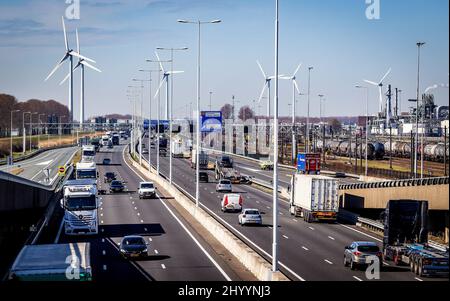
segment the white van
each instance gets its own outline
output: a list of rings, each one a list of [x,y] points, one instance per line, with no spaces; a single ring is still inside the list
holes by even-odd
[[[224,212],[230,211],[237,212],[241,212],[242,210],[243,202],[243,198],[241,195],[237,194],[225,194],[221,203],[221,210]]]

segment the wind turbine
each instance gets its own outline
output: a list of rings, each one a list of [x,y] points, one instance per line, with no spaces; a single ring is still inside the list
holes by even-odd
[[[268,94],[267,109],[267,116],[270,117],[271,109],[271,81],[276,78],[273,76],[268,77],[264,71],[259,61],[257,61],[257,63],[260,69],[265,80],[264,86],[263,87],[259,98],[258,103],[261,103],[261,101],[265,92],[266,88],[268,90]],[[285,75],[279,75],[279,78],[281,78]]]
[[[85,115],[84,86],[85,88],[84,81],[84,70],[85,66],[94,70],[101,73],[102,71],[88,63],[84,58],[79,58],[78,64],[73,69],[74,72],[77,68],[81,67],[81,92],[80,97],[81,95],[80,110],[80,125],[81,127],[85,119]],[[80,47],[78,30],[76,30],[77,50],[78,53],[81,54]],[[69,72],[67,76],[61,81],[60,85],[61,85],[71,76],[71,72]]]
[[[296,109],[296,92],[301,95],[298,84],[296,80],[296,76],[302,65],[302,63],[300,63],[294,73],[291,77],[287,77],[283,76],[279,78],[286,80],[291,80],[292,82],[292,91],[293,95],[292,106],[292,127],[293,125],[292,132],[292,160],[295,161],[296,153],[296,145],[297,147],[295,131]]]
[[[69,48],[69,46],[64,19],[62,16],[62,23],[64,35],[65,45],[66,52],[64,56],[58,63],[56,66],[50,73],[45,80],[46,81],[59,69],[66,60],[70,59],[70,73],[69,78],[70,76],[69,95],[69,122],[72,123],[73,119],[73,57],[76,57],[95,63],[95,61],[83,56]]]
[[[166,85],[166,104],[169,104],[169,92],[170,94],[169,87],[170,89],[169,81],[169,77],[174,74],[177,74],[184,73],[184,71],[165,71],[164,66],[163,68],[162,62],[157,52],[156,50],[155,53],[158,61],[160,65],[160,67],[163,72],[163,77],[161,81],[161,83],[154,97],[156,99],[158,96],[165,81]],[[172,182],[172,156],[170,153],[169,159],[169,180],[171,184]],[[170,152],[172,151],[172,133],[169,133],[169,139]],[[172,119],[172,107],[171,105],[170,119]],[[169,120],[169,123],[172,124],[172,120]],[[198,149],[197,152],[199,151]]]
[[[392,69],[390,67],[389,70],[387,72],[378,83],[372,81],[366,80],[363,81],[365,82],[372,85],[380,87],[379,88],[379,112],[382,113],[383,111],[383,82],[386,78],[391,72]],[[386,111],[388,111],[387,109],[386,107]],[[388,117],[387,115],[386,117]]]

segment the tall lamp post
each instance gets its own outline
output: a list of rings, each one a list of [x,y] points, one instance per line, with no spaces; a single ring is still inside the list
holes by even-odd
[[[190,24],[194,24],[198,25],[198,47],[197,70],[197,101],[196,124],[197,122],[196,136],[197,140],[196,141],[196,205],[198,208],[199,204],[199,164],[200,142],[200,109],[201,93],[200,89],[201,73],[201,25],[206,24],[214,24],[221,23],[221,20],[216,20],[204,22],[199,20],[197,21],[178,20],[179,23]]]
[[[358,89],[365,89],[366,91],[366,127],[365,132],[366,130],[365,149],[365,175],[367,178],[368,174],[368,137],[369,125],[368,118],[369,120],[368,113],[369,93],[369,88],[364,86],[358,85],[355,87]]]
[[[12,143],[12,137],[13,121],[13,114],[17,112],[20,112],[20,110],[13,110],[9,113],[11,114],[10,121],[10,150],[11,162],[11,166],[14,162],[13,152]]]
[[[38,112],[34,112],[30,114],[30,151],[32,151],[32,139],[33,133],[32,120],[32,116],[35,115],[39,115],[39,113]]]
[[[418,58],[417,63],[418,61],[417,70],[417,79],[416,110],[416,129],[415,150],[415,154],[414,169],[415,177],[417,177],[418,171],[418,144],[419,132],[418,134],[419,128],[419,108],[420,86],[420,59],[421,47],[425,45],[427,43],[423,42],[419,42],[417,43],[416,43],[418,50]],[[422,178],[423,176],[423,167],[422,165],[421,176]],[[425,130],[422,123],[422,128],[423,132]],[[423,159],[423,151],[422,149],[421,156]]]
[[[149,171],[152,172],[151,153],[151,145],[152,125],[152,80],[152,73],[155,72],[160,72],[160,69],[156,70],[139,70],[139,72],[144,72],[149,74],[149,86],[150,90],[149,109]]]
[[[25,155],[26,151],[26,136],[25,119],[25,115],[27,114],[31,114],[31,112],[23,112],[23,117],[22,121],[23,129],[23,155]]]
[[[40,136],[41,136],[43,132],[42,129],[42,125],[41,116],[46,116],[46,114],[44,113],[40,114],[39,113],[38,120],[39,125],[38,136],[38,147],[40,150]]]
[[[171,185],[172,183],[173,168],[172,151],[172,146],[173,148],[172,142],[173,120],[173,107],[174,89],[173,82],[174,84],[174,80],[173,77],[170,83],[170,100],[168,104],[169,110],[168,114],[169,118],[169,181]],[[170,51],[171,55],[171,74],[175,73],[174,72],[174,51],[185,51],[189,49],[188,47],[176,48],[170,48],[158,47],[157,50],[166,51]]]
[[[143,98],[142,94],[143,84],[140,86],[133,86],[131,85],[127,87],[133,89],[134,89],[134,103],[134,116],[133,133],[132,137],[133,137],[132,141],[133,153],[136,154],[136,149],[135,145],[137,140],[137,136],[135,135],[140,134],[138,130],[140,126],[140,118],[138,115],[137,108],[137,104],[139,94],[141,94],[140,106],[142,107]],[[136,92],[138,88],[140,92]],[[142,108],[141,111],[142,113]]]
[[[62,119],[68,116],[64,115],[62,116],[60,116],[59,121],[59,144],[60,146],[62,142],[61,141],[62,129],[63,131],[62,126]]]
[[[151,79],[150,80],[140,79],[133,79],[133,81],[141,82],[141,119],[144,119],[143,106],[143,99],[144,91],[143,93],[144,87],[144,82],[149,82],[151,87]],[[140,165],[142,165],[142,135],[140,135]],[[149,169],[151,173],[151,162],[149,159]],[[149,144],[149,155],[151,152],[151,147]],[[149,130],[150,128],[150,119],[149,121]],[[151,96],[151,88],[150,89],[150,98]],[[150,141],[149,139],[149,143],[150,145]]]
[[[306,152],[309,152],[310,150],[310,135],[309,133],[310,131],[309,126],[310,128],[309,122],[310,124],[310,105],[311,79],[311,70],[313,70],[315,68],[311,66],[312,67],[308,67],[308,83],[307,102],[307,113],[306,132]]]

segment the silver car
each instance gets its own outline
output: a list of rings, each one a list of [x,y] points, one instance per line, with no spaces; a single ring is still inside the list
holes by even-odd
[[[244,209],[240,215],[239,216],[239,225],[244,226],[248,224],[261,225],[262,225],[262,217],[258,209]]]
[[[372,242],[354,242],[349,246],[345,247],[344,256],[344,266],[350,266],[351,269],[354,270],[358,267],[362,266],[366,266],[371,263],[370,257],[376,256],[379,259],[380,267],[382,267],[383,258],[382,257],[382,253],[380,249],[376,243]]]
[[[216,191],[219,192],[227,192],[231,193],[232,191],[232,184],[230,180],[220,180],[216,187]]]

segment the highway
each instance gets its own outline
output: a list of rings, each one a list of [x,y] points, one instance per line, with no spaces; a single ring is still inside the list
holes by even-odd
[[[136,191],[142,178],[128,166],[123,157],[125,146],[121,145],[109,151],[104,150],[96,155],[96,162],[101,164],[104,158],[109,158],[113,160],[110,166],[99,165],[99,183],[100,189],[108,189],[108,184],[103,183],[104,173],[110,171],[115,172],[118,178],[125,182],[126,189],[124,193],[108,194],[101,196],[101,205],[99,209],[99,235],[93,236],[65,236],[63,228],[55,242],[63,243],[81,241],[91,242],[91,257],[94,279],[99,282],[123,281],[128,282],[169,281],[212,281],[239,280],[239,278],[208,245],[199,234],[193,230],[168,202],[170,198],[162,191],[158,189],[158,199],[152,199],[140,200]],[[150,258],[134,261],[124,260],[119,253],[118,244],[125,235],[140,234],[150,243],[148,247]]]
[[[354,241],[375,241],[381,245],[382,239],[355,227],[338,224],[306,223],[301,219],[292,217],[288,211],[288,203],[281,200],[279,208],[279,261],[281,270],[292,280],[303,281],[366,281],[365,271],[353,271],[343,266],[343,255],[344,247]],[[241,227],[238,223],[238,214],[228,213],[223,213],[220,208],[220,204],[223,194],[215,192],[214,173],[210,171],[210,183],[200,183],[200,205],[257,252],[271,262],[272,242],[272,195],[247,185],[234,185],[234,193],[240,193],[244,198],[244,208],[255,208],[263,212],[263,227]],[[195,171],[191,168],[188,160],[173,158],[173,182],[181,189],[192,196],[195,195]],[[389,263],[382,268],[380,281],[427,281],[440,279],[420,279],[410,272],[408,267],[394,267]],[[169,157],[160,157],[160,172],[168,178],[169,172]],[[156,152],[152,148],[152,164],[156,167]],[[237,166],[244,165],[238,161]]]
[[[24,170],[17,176],[42,184],[47,185],[51,185],[56,178],[58,174],[58,166],[62,166],[68,163],[79,148],[75,147],[64,148],[51,150],[42,153],[34,157],[24,161],[16,162],[12,168],[13,169],[17,169],[19,168]],[[46,177],[43,171],[45,169],[50,169],[50,183],[46,181]],[[4,165],[5,166],[0,166],[0,170],[5,172],[9,172],[12,167]]]

